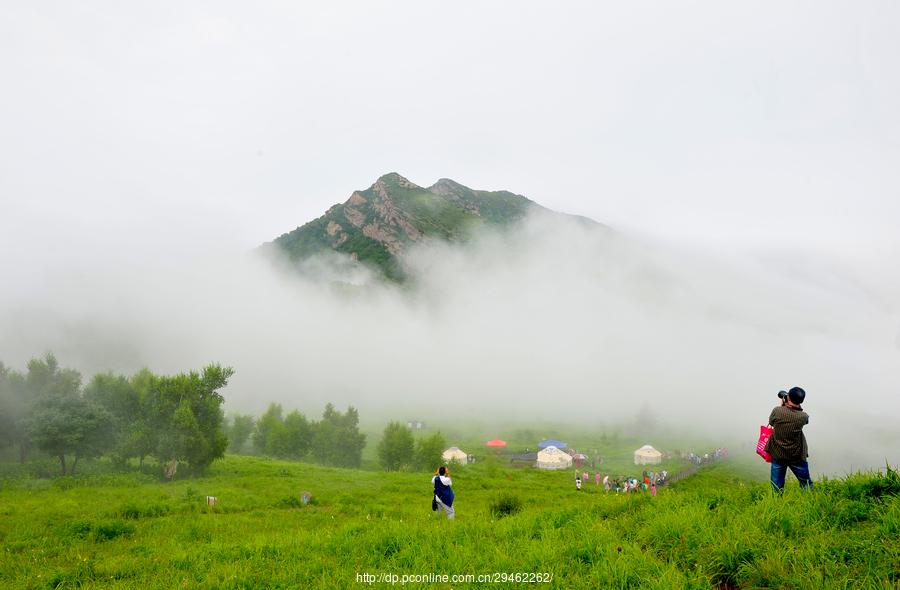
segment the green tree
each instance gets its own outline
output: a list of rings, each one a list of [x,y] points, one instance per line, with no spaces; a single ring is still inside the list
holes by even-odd
[[[79,459],[100,456],[114,445],[112,415],[95,401],[84,397],[81,390],[81,375],[75,370],[61,368],[53,354],[48,354],[42,359],[32,359],[28,364],[28,372],[25,378],[25,387],[33,401],[25,421],[27,437],[39,448],[58,458],[63,476],[67,473],[66,455],[74,455],[70,473],[74,473]]]
[[[439,431],[430,436],[420,439],[416,442],[415,457],[414,464],[417,469],[430,472],[443,463],[442,455],[445,448],[445,440],[443,436]]]
[[[253,445],[257,453],[272,456],[280,456],[282,451],[281,446],[284,437],[282,433],[284,429],[283,411],[280,404],[271,403],[265,413],[259,417],[256,423],[255,429],[252,436]]]
[[[79,395],[46,395],[37,402],[28,422],[29,435],[37,447],[59,458],[62,475],[67,474],[66,455],[74,455],[69,474],[74,474],[79,459],[101,456],[113,443],[113,418],[101,405],[85,400]]]
[[[313,433],[313,424],[301,413],[295,410],[288,414],[284,419],[283,440],[282,446],[286,452],[286,456],[298,459],[303,458],[308,452],[312,441]]]
[[[22,396],[24,379],[21,375],[9,369],[0,361],[0,446],[4,447],[18,445],[22,440],[24,436],[22,420],[23,419]]]
[[[20,463],[24,463],[30,448],[30,441],[27,430],[27,419],[35,402],[35,398],[28,389],[26,377],[21,373],[10,369],[0,363],[0,446],[18,446]]]
[[[347,410],[341,417],[338,428],[339,439],[338,437],[337,458],[336,465],[346,467],[359,468],[362,460],[362,452],[366,443],[366,436],[359,431],[359,418],[358,411],[352,406],[348,406]]]
[[[154,454],[163,462],[185,461],[193,471],[202,471],[214,460],[222,457],[228,442],[222,428],[224,417],[221,407],[225,399],[217,392],[226,386],[229,378],[234,374],[233,369],[212,364],[203,369],[201,373],[193,372],[170,376],[156,377],[150,387],[151,404],[157,436]]]
[[[6,401],[0,401],[10,413],[9,421],[13,427],[7,435],[9,441],[19,446],[20,462],[24,463],[32,445],[30,430],[31,418],[39,401],[50,395],[77,395],[81,387],[81,376],[77,371],[61,368],[55,356],[48,352],[43,358],[30,360],[27,364],[27,371],[25,375],[12,371],[5,371],[5,381],[6,395],[0,394]]]
[[[245,448],[246,443],[254,431],[255,425],[255,419],[250,415],[242,415],[238,414],[233,416],[229,424],[226,432],[229,442],[229,451],[235,453],[241,453]]]
[[[316,423],[313,429],[314,433],[312,438],[311,451],[313,458],[320,463],[344,467],[359,467],[361,463],[362,450],[365,445],[365,435],[360,433],[358,427],[359,416],[357,410],[350,405],[344,414],[337,411],[332,404],[328,403],[323,413],[322,419]]]
[[[27,364],[26,385],[31,395],[36,399],[49,395],[75,395],[80,391],[82,380],[80,373],[73,369],[62,369],[53,353],[47,353],[43,359],[31,359]]]
[[[377,451],[380,463],[385,470],[392,471],[408,468],[412,465],[414,456],[414,441],[411,430],[406,426],[392,421],[385,427],[382,438],[377,447]]]
[[[109,372],[96,374],[85,388],[84,398],[103,407],[111,415],[111,453],[118,463],[123,464],[131,457],[141,455],[134,442],[134,433],[146,419],[139,393],[131,380],[121,375],[115,375]]]
[[[152,455],[157,447],[158,435],[157,426],[160,422],[155,413],[155,398],[154,388],[158,377],[146,368],[132,376],[129,380],[133,394],[135,398],[134,404],[135,413],[126,425],[122,441],[122,453],[126,456],[139,458],[139,468],[143,469],[145,458]]]
[[[258,453],[277,457],[299,459],[303,458],[308,452],[312,443],[316,426],[307,419],[303,414],[296,410],[284,416],[281,405],[273,403],[257,421],[253,436],[254,447]]]

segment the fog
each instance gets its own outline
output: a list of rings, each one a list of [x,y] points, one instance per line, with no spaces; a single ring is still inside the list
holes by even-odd
[[[481,234],[469,244],[427,243],[412,250],[407,258],[412,280],[406,287],[380,283],[366,270],[334,255],[307,263],[302,271],[253,251],[239,250],[191,257],[133,256],[128,262],[97,258],[70,267],[68,271],[21,280],[4,290],[0,304],[0,360],[21,369],[26,359],[52,349],[63,363],[90,374],[104,370],[130,373],[144,366],[159,372],[185,371],[213,361],[233,366],[237,373],[224,393],[228,411],[260,414],[271,401],[317,415],[326,402],[357,405],[363,415],[405,419],[423,416],[438,425],[555,422],[595,428],[628,427],[642,407],[677,431],[724,441],[752,443],[781,390],[798,384],[807,390],[811,460],[818,469],[838,471],[896,461],[900,352],[896,340],[900,319],[894,282],[867,283],[859,273],[819,257],[813,261],[787,253],[701,252],[597,226],[591,228],[558,215],[535,214],[513,232]]]
[[[875,0],[856,3],[574,2],[559,7],[545,2],[275,2],[260,6],[228,1],[138,6],[101,0],[93,3],[11,3],[0,26],[0,268],[0,360],[15,368],[48,350],[87,375],[100,370],[178,372],[221,361],[238,371],[225,393],[228,412],[261,412],[271,400],[317,415],[326,401],[360,406],[363,419],[418,418],[492,423],[553,419],[590,427],[627,426],[645,405],[663,422],[713,438],[752,442],[781,390],[797,384],[807,389],[811,464],[824,471],[899,461],[900,257],[900,39],[895,30],[900,4]],[[366,271],[329,256],[303,264],[303,274],[258,256],[255,247],[308,221],[392,169],[424,187],[443,176],[480,190],[511,190],[556,211],[587,216],[613,228],[592,232],[554,216],[532,219],[513,234],[487,234],[462,247],[426,244],[407,257],[415,281],[408,287],[378,285]]]

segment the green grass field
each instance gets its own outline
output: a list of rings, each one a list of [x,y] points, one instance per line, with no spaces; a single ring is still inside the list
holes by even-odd
[[[101,461],[86,465],[83,475],[63,478],[34,478],[35,465],[4,465],[0,503],[0,588],[334,588],[367,587],[446,588],[485,587],[613,588],[897,588],[900,573],[900,481],[894,472],[817,481],[814,493],[803,493],[793,480],[782,498],[768,490],[762,463],[734,459],[712,465],[651,497],[647,494],[605,495],[592,481],[576,492],[571,471],[551,472],[512,468],[495,459],[453,469],[457,516],[453,522],[430,510],[430,475],[339,469],[241,456],[230,456],[213,464],[206,476],[165,483],[142,473],[110,473]],[[403,582],[402,575],[508,575],[549,574],[551,582]],[[365,574],[397,576],[394,582],[365,582]],[[301,490],[313,493],[309,505],[300,503]],[[206,506],[207,494],[219,498],[216,506]]]

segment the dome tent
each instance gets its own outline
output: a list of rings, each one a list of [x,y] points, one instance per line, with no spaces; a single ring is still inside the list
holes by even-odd
[[[641,464],[659,464],[662,460],[662,453],[658,451],[649,445],[645,445],[634,452],[634,464],[638,465]]]
[[[551,446],[555,447],[560,450],[568,448],[568,444],[557,439],[547,439],[538,443],[538,449],[544,449]]]
[[[503,448],[507,446],[506,442],[500,439],[494,439],[487,442],[486,445],[487,447],[498,448]]]
[[[538,452],[536,466],[540,469],[565,469],[571,467],[573,462],[571,456],[563,451],[553,446],[549,446]]]
[[[443,461],[448,462],[455,461],[461,464],[466,464],[468,459],[468,455],[457,447],[453,446],[454,447],[450,447],[443,452],[442,457]]]

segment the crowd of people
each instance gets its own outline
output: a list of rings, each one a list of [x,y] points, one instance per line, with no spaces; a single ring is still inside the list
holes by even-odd
[[[618,476],[612,477],[608,474],[604,475],[597,471],[594,477],[595,486],[598,487],[602,484],[605,493],[625,493],[642,491],[649,492],[655,496],[658,487],[664,485],[668,479],[668,470],[654,471],[644,470],[640,479],[634,477]],[[575,477],[576,490],[581,490],[583,483],[590,482],[590,473],[586,471],[580,473],[576,470]]]
[[[722,448],[717,448],[711,453],[704,453],[703,455],[699,455],[692,452],[686,453],[681,453],[682,459],[695,465],[700,465],[709,463],[718,459],[725,458],[728,456],[728,452],[727,448],[720,447]]]
[[[620,493],[647,492],[655,496],[658,488],[669,482],[669,474],[667,470],[644,470],[640,477],[620,475],[620,476],[605,475],[598,471],[593,478],[596,488],[602,484],[605,493]],[[684,461],[698,467],[728,457],[728,448],[720,447],[708,452],[701,454],[691,452],[680,452],[676,455],[666,454],[667,458],[679,457]],[[591,481],[590,473],[586,471],[581,472],[576,469],[575,476],[576,490],[580,490]]]

